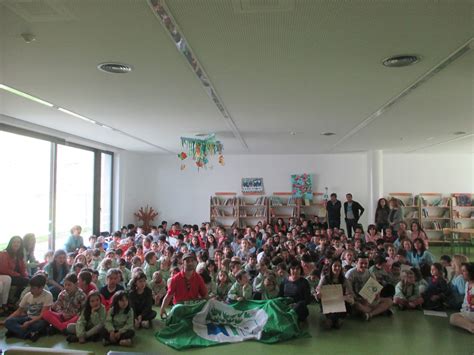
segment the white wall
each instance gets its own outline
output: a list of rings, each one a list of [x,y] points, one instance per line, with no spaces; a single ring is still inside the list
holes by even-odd
[[[383,185],[385,194],[392,192],[411,192],[415,193],[428,192],[437,192],[449,194],[455,192],[474,192],[474,155],[469,154],[384,154],[383,173],[384,180]]]
[[[154,205],[153,195],[151,192],[155,187],[155,182],[154,173],[156,166],[151,169],[147,167],[147,161],[150,157],[149,155],[122,151],[116,155],[114,194],[115,207],[114,212],[114,226],[117,230],[121,225],[137,222],[134,214],[141,206]]]
[[[186,161],[188,166],[181,172],[180,167],[181,162],[174,156],[157,156],[148,159],[148,164],[147,172],[152,172],[156,178],[151,187],[153,206],[158,209],[160,214],[159,219],[164,219],[169,222],[178,221],[184,223],[199,223],[209,220],[209,197],[215,193],[224,191],[241,193],[241,177],[262,177],[264,181],[265,194],[270,194],[274,192],[291,192],[290,175],[298,173],[313,173],[313,190],[324,192],[324,187],[328,186],[329,192],[336,192],[343,202],[345,193],[351,192],[356,200],[366,207],[367,183],[366,154],[349,154],[346,155],[225,155],[225,166],[221,166],[214,162],[213,170],[197,170],[190,159]],[[363,216],[362,223],[367,222]]]
[[[180,171],[180,161],[174,156],[136,154],[125,152],[119,154],[120,164],[118,173],[120,178],[119,188],[121,201],[118,207],[119,224],[136,222],[133,214],[139,207],[149,204],[159,211],[156,223],[164,219],[170,222],[179,221],[183,223],[200,223],[209,219],[209,197],[216,192],[225,191],[241,193],[241,177],[263,177],[266,194],[290,190],[290,174],[306,172],[313,174],[315,191],[323,191],[326,185],[330,192],[336,192],[343,202],[345,192],[352,192],[355,199],[365,207],[369,207],[368,161],[366,153],[325,155],[225,155],[225,166],[221,166],[213,161],[214,166],[213,170],[197,170],[188,157],[186,170]],[[459,192],[474,192],[474,156],[470,154],[390,154],[384,153],[383,158],[383,195],[393,192],[440,192],[444,193]],[[364,225],[372,221],[373,216],[364,215],[361,221]]]

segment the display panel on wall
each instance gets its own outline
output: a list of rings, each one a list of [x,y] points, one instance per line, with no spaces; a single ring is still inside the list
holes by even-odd
[[[263,178],[242,178],[242,194],[263,193],[264,191]]]

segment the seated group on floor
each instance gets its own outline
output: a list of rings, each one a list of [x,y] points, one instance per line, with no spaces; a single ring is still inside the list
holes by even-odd
[[[281,219],[274,225],[259,224],[242,230],[235,227],[229,235],[222,227],[212,227],[208,222],[200,226],[175,223],[169,229],[166,220],[146,234],[142,228],[129,225],[111,235],[89,236],[88,245],[84,244],[80,226],[74,226],[64,248],[46,254],[42,263],[34,259],[35,236],[31,234],[11,237],[6,249],[0,253],[0,295],[2,324],[8,329],[5,335],[35,341],[44,334],[63,333],[69,342],[102,341],[106,344],[132,345],[135,332],[142,328],[150,328],[157,313],[152,306],[161,306],[161,316],[165,317],[168,304],[185,301],[190,298],[212,298],[229,303],[247,300],[264,300],[286,296],[301,323],[309,316],[308,305],[321,301],[321,288],[325,285],[341,285],[347,312],[322,314],[321,325],[326,328],[340,328],[347,316],[358,316],[367,321],[379,315],[392,316],[392,306],[404,310],[461,310],[450,317],[450,323],[474,333],[474,264],[463,255],[443,256],[437,262],[429,250],[427,240],[407,233],[396,233],[390,228],[380,230],[371,224],[365,234],[361,225],[355,225],[352,238],[348,238],[343,229],[329,228],[318,220],[309,221],[302,217],[297,220],[293,218],[286,225]],[[383,287],[371,304],[358,293],[370,278],[374,278]]]

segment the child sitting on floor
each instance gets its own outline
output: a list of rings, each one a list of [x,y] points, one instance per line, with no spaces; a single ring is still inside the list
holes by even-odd
[[[235,275],[236,281],[232,286],[228,293],[228,302],[232,302],[248,300],[252,300],[252,288],[249,282],[249,277],[247,271],[241,270]]]
[[[217,300],[221,301],[225,301],[227,297],[227,295],[232,285],[228,278],[228,274],[224,271],[220,270],[217,275],[216,296]]]
[[[275,275],[272,273],[268,273],[264,278],[263,285],[262,300],[267,300],[275,298],[277,298],[279,293],[279,287],[277,286],[276,279]]]
[[[394,299],[394,303],[398,306],[400,310],[411,309],[420,309],[424,299],[420,296],[419,287],[416,281],[415,273],[411,270],[405,270],[402,274],[402,280],[396,285],[396,289]]]
[[[42,319],[42,315],[46,312],[53,303],[53,295],[48,291],[44,290],[46,283],[46,277],[43,275],[37,275],[32,277],[29,283],[30,287],[30,291],[21,299],[19,308],[6,319],[3,323],[7,329],[6,337],[15,336],[24,339],[29,339],[35,342],[40,336],[40,332],[45,330],[48,324],[47,322]]]
[[[113,302],[106,318],[105,327],[103,331],[104,345],[106,346],[110,344],[118,344],[122,346],[132,346],[132,340],[135,334],[133,329],[134,323],[134,313],[129,303],[129,295],[124,291],[120,289],[113,297]]]
[[[53,305],[50,310],[45,311],[43,314],[43,319],[49,323],[53,327],[61,332],[65,331],[68,324],[76,322],[83,307],[86,300],[86,296],[82,290],[77,285],[77,278],[76,274],[72,273],[66,276],[64,280],[64,290],[59,295],[57,300]]]
[[[101,288],[100,291],[102,303],[108,311],[113,301],[113,297],[116,292],[124,290],[124,289],[119,283],[121,279],[121,273],[119,269],[112,268],[107,272],[106,281],[106,285]]]
[[[67,332],[71,334],[67,337],[67,342],[75,342],[84,343],[87,341],[96,341],[100,340],[106,317],[106,312],[105,307],[102,305],[99,291],[92,291],[88,296],[85,306],[77,322],[68,324]]]
[[[443,276],[443,271],[441,263],[434,263],[431,267],[431,277],[429,278],[428,285],[426,289],[422,295],[424,300],[424,308],[431,310],[441,310],[445,308],[445,303],[448,298],[449,294],[449,288],[446,281]]]
[[[96,285],[92,282],[92,274],[88,271],[84,270],[79,273],[78,278],[78,287],[83,291],[86,296],[91,292],[96,291],[98,290]]]
[[[131,282],[130,305],[133,310],[134,316],[135,317],[134,322],[135,328],[138,329],[141,327],[146,328],[150,328],[152,324],[152,320],[156,317],[157,313],[152,309],[153,303],[153,297],[151,289],[147,285],[147,279],[144,273],[140,272],[135,274]]]
[[[167,291],[165,282],[164,282],[160,271],[157,271],[153,273],[153,278],[148,284],[149,287],[152,291],[155,306],[161,305],[162,298],[165,296]]]

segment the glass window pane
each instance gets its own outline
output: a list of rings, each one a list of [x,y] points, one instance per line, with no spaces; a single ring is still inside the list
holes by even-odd
[[[82,235],[87,243],[88,236],[92,234],[93,224],[93,198],[94,166],[94,153],[90,151],[61,145],[57,146],[57,173],[56,196],[56,228],[55,249],[62,249],[70,234],[70,230],[74,225],[78,225],[82,227]]]
[[[101,179],[100,218],[100,231],[102,232],[106,231],[111,232],[112,195],[112,163],[113,155],[105,153],[101,153]]]
[[[5,248],[11,236],[16,235],[22,236],[27,233],[34,233],[37,239],[35,251],[35,255],[38,260],[43,260],[44,253],[48,250],[49,224],[49,210],[51,143],[46,141],[6,132],[0,130],[0,164],[1,168],[0,179],[0,194],[2,203],[0,203],[0,223],[2,230],[0,234],[0,251]]]

